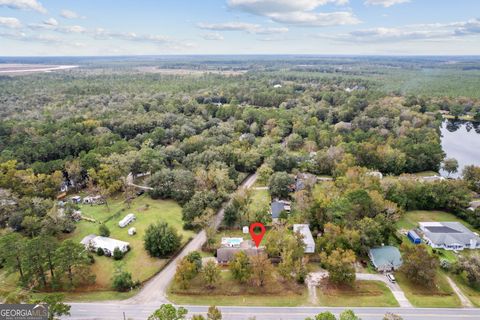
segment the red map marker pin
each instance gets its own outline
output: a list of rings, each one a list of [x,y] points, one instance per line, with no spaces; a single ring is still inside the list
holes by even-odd
[[[261,223],[257,222],[251,224],[249,230],[251,236],[257,248],[258,248],[266,231],[265,226]],[[255,233],[255,229],[257,228],[260,228],[260,232],[259,233]]]

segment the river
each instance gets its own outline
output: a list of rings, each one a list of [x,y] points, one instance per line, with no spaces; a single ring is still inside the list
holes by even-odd
[[[442,146],[447,158],[454,158],[458,161],[459,165],[458,173],[450,175],[453,177],[457,177],[461,175],[463,168],[467,165],[475,165],[480,166],[480,124],[466,121],[445,120],[442,124],[441,131],[442,136],[441,141]],[[447,173],[442,170],[441,174],[447,177]]]

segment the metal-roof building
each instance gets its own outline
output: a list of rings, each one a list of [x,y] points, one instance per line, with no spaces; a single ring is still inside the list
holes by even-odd
[[[427,244],[434,248],[440,248],[448,250],[476,249],[480,248],[480,240],[479,236],[471,231],[462,224],[458,222],[420,222],[419,224],[425,240]]]
[[[397,270],[402,264],[402,260],[400,252],[397,247],[389,246],[383,246],[381,247],[373,248],[369,250],[369,256],[374,266],[378,271],[385,272]]]
[[[293,231],[296,232],[300,233],[303,237],[303,242],[305,243],[305,247],[304,252],[307,253],[314,253],[315,251],[315,241],[312,235],[308,224],[294,224],[293,227]]]

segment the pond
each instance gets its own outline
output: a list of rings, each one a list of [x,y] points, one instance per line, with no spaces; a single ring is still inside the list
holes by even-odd
[[[459,165],[458,173],[450,175],[453,177],[458,177],[461,175],[463,168],[467,165],[475,165],[480,166],[480,124],[467,121],[455,120],[446,120],[442,123],[441,130],[442,137],[441,140],[442,146],[447,158],[454,158],[458,161]],[[446,177],[448,174],[442,170],[441,174]]]

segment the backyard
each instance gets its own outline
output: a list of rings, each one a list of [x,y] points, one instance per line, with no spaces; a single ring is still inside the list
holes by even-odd
[[[145,281],[158,272],[166,263],[169,259],[159,259],[150,257],[143,246],[143,236],[148,226],[159,221],[164,221],[175,228],[182,236],[182,244],[184,244],[195,234],[190,231],[186,231],[182,229],[181,208],[175,201],[154,200],[144,195],[133,200],[129,210],[121,198],[114,198],[109,200],[109,209],[104,205],[81,205],[82,215],[95,219],[97,223],[89,222],[83,220],[77,223],[77,227],[73,233],[67,237],[77,242],[89,234],[98,234],[99,223],[105,223],[110,230],[110,237],[116,239],[129,242],[131,249],[122,260],[116,261],[112,258],[95,255],[95,262],[91,268],[96,277],[96,282],[93,288],[87,290],[111,290],[112,277],[118,267],[132,273],[133,280]],[[124,228],[118,227],[118,223],[127,213],[135,213],[136,220]],[[126,232],[131,226],[136,228],[136,235],[131,236]]]

